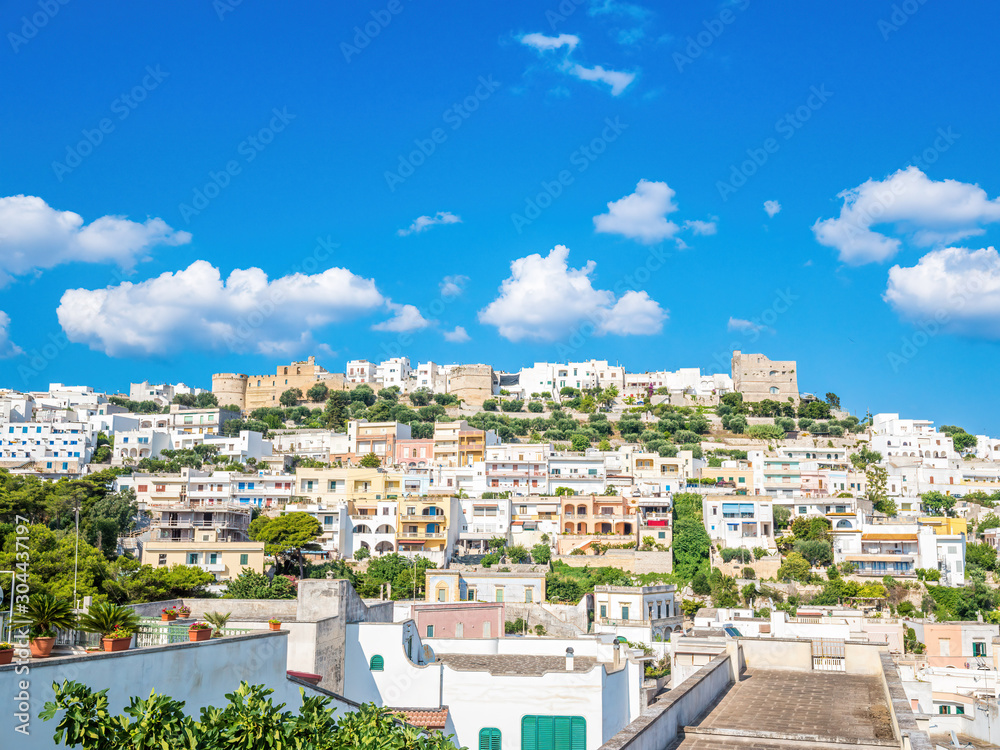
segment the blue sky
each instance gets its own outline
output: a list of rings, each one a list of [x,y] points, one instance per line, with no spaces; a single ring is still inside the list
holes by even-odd
[[[314,353],[332,371],[351,358],[486,362],[510,371],[537,360],[602,357],[636,370],[687,367],[726,372],[733,347],[798,361],[801,390],[838,393],[851,410],[895,411],[994,433],[999,407],[959,382],[998,366],[1000,261],[995,252],[998,216],[996,57],[997,16],[987,3],[844,2],[821,8],[755,1],[628,4],[617,0],[489,3],[367,3],[150,2],[107,7],[15,1],[4,6],[0,63],[5,89],[0,160],[0,384],[34,389],[56,380],[114,390],[144,378],[208,386],[212,371],[267,372],[280,362]]]

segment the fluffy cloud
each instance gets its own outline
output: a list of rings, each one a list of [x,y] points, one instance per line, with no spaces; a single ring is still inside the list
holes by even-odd
[[[469,341],[470,337],[464,327],[460,326],[456,326],[454,330],[450,331],[444,331],[443,335],[446,341],[453,343],[464,343]]]
[[[727,330],[730,332],[737,332],[747,334],[758,335],[762,332],[772,332],[774,330],[765,325],[749,320],[730,317],[728,321]]]
[[[579,64],[571,64],[568,68],[568,72],[581,80],[604,83],[610,86],[612,96],[618,96],[635,80],[636,74],[628,72],[611,70],[599,65],[589,68]]]
[[[266,354],[292,353],[311,342],[314,329],[383,308],[387,301],[377,289],[374,280],[362,278],[343,268],[330,268],[313,276],[298,273],[269,280],[266,273],[259,268],[236,269],[224,280],[218,268],[201,259],[182,270],[135,283],[126,282],[102,289],[69,289],[63,294],[56,314],[69,340],[113,356],[172,355],[183,349],[245,351]]]
[[[575,62],[570,59],[572,53],[580,42],[580,37],[569,34],[560,34],[556,36],[549,36],[539,33],[523,34],[519,39],[521,43],[538,51],[560,71],[582,80],[610,85],[612,96],[619,96],[636,78],[636,73],[613,70],[599,65],[589,67]],[[563,49],[566,51],[554,58],[549,53]]]
[[[0,198],[0,285],[7,283],[12,277],[70,262],[113,263],[125,268],[132,268],[136,262],[143,259],[150,248],[159,245],[173,246],[188,243],[192,237],[188,232],[174,230],[160,218],[149,218],[141,224],[119,216],[103,216],[86,225],[82,217],[74,212],[55,210],[39,197],[18,195]]]
[[[683,223],[683,229],[690,229],[694,234],[706,236],[709,235],[713,235],[717,233],[717,226],[714,221],[688,220]]]
[[[578,36],[569,34],[560,34],[557,36],[549,36],[539,33],[529,33],[521,36],[520,41],[524,44],[532,47],[538,50],[543,51],[558,49],[565,46],[571,51],[578,45],[580,40]]]
[[[976,185],[952,180],[932,181],[917,167],[912,166],[898,171],[881,181],[869,180],[838,195],[844,202],[839,217],[816,221],[812,228],[816,238],[821,244],[838,249],[840,260],[850,264],[861,264],[888,260],[899,251],[902,241],[897,237],[874,231],[871,227],[880,226],[892,227],[890,231],[916,246],[929,247],[948,243],[984,233],[983,225],[1000,221],[1000,199],[990,200],[984,190]]]
[[[422,329],[431,325],[430,321],[426,320],[417,307],[410,304],[399,305],[389,302],[388,307],[394,313],[392,317],[385,321],[371,326],[372,330],[399,333],[408,332]]]
[[[462,275],[451,275],[443,278],[439,285],[440,293],[443,297],[455,297],[460,295],[464,290],[465,285],[469,282],[469,277]]]
[[[781,205],[778,201],[774,200],[768,200],[764,202],[764,211],[768,214],[769,218],[772,218],[781,211]]]
[[[945,332],[990,339],[1000,339],[1000,254],[992,247],[977,249],[950,247],[932,251],[921,258],[915,266],[909,267],[894,266],[890,269],[888,283],[884,298],[903,318],[920,323],[928,323]]]
[[[433,216],[424,215],[417,218],[408,228],[397,230],[398,236],[406,236],[410,234],[419,233],[428,229],[433,226],[461,223],[461,218],[453,213],[446,211],[438,212]]]
[[[13,357],[23,353],[23,350],[11,341],[9,335],[9,330],[10,318],[4,311],[0,311],[0,359],[4,359]]]
[[[617,299],[612,291],[595,289],[590,278],[596,266],[595,261],[588,261],[584,268],[574,269],[568,266],[569,249],[562,245],[554,247],[546,257],[536,253],[511,262],[511,276],[502,282],[499,296],[478,314],[480,322],[497,327],[500,335],[512,341],[528,340],[553,341],[566,337],[585,326],[592,327],[596,335],[657,334],[668,314],[644,292],[629,291]]]
[[[711,235],[716,233],[717,227],[715,221],[687,220],[680,226],[666,217],[675,212],[679,209],[674,201],[675,191],[664,182],[655,182],[643,179],[638,183],[634,192],[619,199],[607,203],[608,212],[594,217],[595,231],[599,233],[618,234],[644,243],[651,244],[675,237],[679,247],[685,248],[686,244],[675,236],[681,229],[688,230],[697,235]]]

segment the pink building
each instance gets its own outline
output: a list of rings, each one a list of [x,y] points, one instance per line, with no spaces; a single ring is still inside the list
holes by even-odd
[[[415,621],[421,638],[491,638],[504,637],[505,631],[504,603],[457,602],[459,603],[421,604],[413,604],[411,610],[411,615]]]
[[[432,465],[433,460],[435,443],[434,439],[411,439],[396,440],[395,464],[407,468],[424,468]]]

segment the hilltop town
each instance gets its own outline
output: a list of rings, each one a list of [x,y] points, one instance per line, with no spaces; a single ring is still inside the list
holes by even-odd
[[[330,372],[310,357],[259,375],[215,373],[210,388],[140,382],[117,394],[53,382],[45,393],[0,389],[0,581],[4,604],[0,682],[11,695],[30,691],[2,746],[47,747],[54,727],[38,717],[45,703],[64,709],[72,702],[65,679],[109,689],[113,712],[153,690],[186,702],[189,711],[221,703],[242,683],[265,686],[293,709],[314,696],[341,721],[374,713],[443,747],[487,748],[932,747],[930,736],[960,735],[985,747],[1000,743],[996,690],[999,662],[1000,439],[890,411],[854,415],[835,393],[800,393],[798,363],[734,351],[729,373],[703,373],[698,369],[635,373],[603,360],[538,364],[510,373],[482,364],[348,361],[343,372]]]

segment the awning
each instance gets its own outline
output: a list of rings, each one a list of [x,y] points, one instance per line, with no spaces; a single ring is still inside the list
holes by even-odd
[[[651,527],[656,526],[667,526],[668,524],[666,520],[662,519],[655,519],[646,521],[646,525]]]
[[[862,535],[862,541],[917,541],[919,537],[915,534],[902,534],[880,533],[868,533]]]
[[[895,562],[907,562],[912,561],[914,555],[910,554],[870,554],[868,555],[849,555],[845,556],[848,561],[857,562],[872,561]]]

